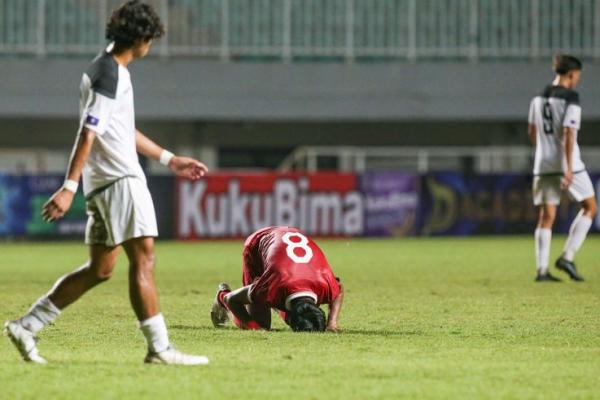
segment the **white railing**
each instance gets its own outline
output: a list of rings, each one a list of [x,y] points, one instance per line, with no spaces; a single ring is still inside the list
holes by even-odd
[[[533,164],[533,149],[525,146],[515,146],[495,147],[491,146],[437,147],[361,147],[339,146],[308,146],[298,148],[287,157],[278,168],[280,172],[298,171],[315,172],[321,170],[334,170],[352,172],[362,172],[374,170],[399,170],[426,173],[432,171],[466,171],[480,173],[492,173],[529,172]],[[582,152],[582,157],[588,169],[594,171],[600,171],[600,147],[583,147]]]
[[[433,147],[363,147],[341,146],[307,146],[296,148],[281,164],[278,169],[281,172],[299,171],[314,172],[322,170],[334,170],[350,172],[361,172],[379,170],[398,170],[425,173],[433,171],[465,171],[479,173],[526,173],[532,170],[533,151],[530,147],[520,146],[493,147],[489,146]],[[40,148],[0,148],[0,174],[27,174],[64,173],[69,157],[69,150],[51,150]],[[584,147],[582,149],[582,157],[589,171],[600,172],[600,147]],[[169,173],[157,163],[150,163],[148,167],[151,174]],[[213,168],[219,169],[218,162],[214,162]],[[204,161],[206,154],[199,154]]]
[[[559,50],[591,58],[600,57],[600,0],[146,0],[157,8],[168,29],[168,34],[158,47],[157,53],[163,56],[196,56],[228,60],[242,58],[276,59],[286,61],[297,59],[335,59],[354,61],[409,59],[528,59],[549,56]],[[123,0],[0,0],[0,54],[72,55],[96,53],[104,43],[104,31],[107,15]]]

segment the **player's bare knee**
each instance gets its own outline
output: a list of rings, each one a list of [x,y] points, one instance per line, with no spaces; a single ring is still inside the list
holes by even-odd
[[[144,275],[150,273],[154,273],[156,259],[154,253],[151,254],[147,254],[142,257],[139,257],[134,261],[130,264],[130,271],[135,275]]]
[[[555,211],[544,208],[540,209],[538,224],[538,228],[547,229],[551,229],[554,222],[556,214]]]
[[[113,273],[113,269],[107,269],[105,270],[101,270],[97,271],[97,273],[95,277],[98,282],[104,282],[108,280],[112,277]]]
[[[539,219],[538,228],[545,229],[551,229],[553,225],[554,221],[554,217],[552,216],[545,216]]]
[[[594,218],[596,216],[597,212],[597,205],[595,201],[591,201],[593,202],[587,202],[583,204],[584,215],[585,215],[590,218]]]
[[[108,280],[112,277],[115,265],[115,263],[106,263],[102,265],[92,264],[91,262],[87,268],[88,273],[88,277],[96,283],[100,283],[104,282]]]

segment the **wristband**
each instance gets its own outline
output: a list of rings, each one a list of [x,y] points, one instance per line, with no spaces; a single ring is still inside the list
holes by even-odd
[[[169,163],[174,156],[174,154],[165,149],[163,149],[160,155],[159,162],[164,165],[168,167]]]
[[[78,182],[75,182],[77,181],[67,179],[67,180],[64,181],[63,188],[73,193],[76,193],[78,189]]]

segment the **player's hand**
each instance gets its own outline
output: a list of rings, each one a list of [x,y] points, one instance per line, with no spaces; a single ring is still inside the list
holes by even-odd
[[[186,157],[174,156],[169,163],[169,167],[176,175],[184,177],[190,179],[195,180],[199,179],[203,176],[208,172],[208,168],[202,163],[192,158]]]
[[[42,215],[43,219],[47,222],[53,222],[63,217],[67,213],[71,206],[74,198],[74,193],[64,188],[60,188],[57,192],[53,194],[50,198],[44,205],[42,209]]]
[[[329,323],[327,326],[326,330],[329,332],[338,333],[339,331],[339,329],[336,323]]]
[[[565,173],[563,178],[561,182],[561,186],[563,190],[568,188],[571,184],[573,179],[573,171],[571,170],[567,170]]]

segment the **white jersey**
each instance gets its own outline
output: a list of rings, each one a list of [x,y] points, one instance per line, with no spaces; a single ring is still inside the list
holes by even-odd
[[[91,152],[83,170],[83,189],[86,196],[95,190],[101,188],[127,176],[139,178],[145,183],[145,177],[137,156],[135,137],[135,119],[133,90],[128,69],[116,62],[110,53],[104,51],[94,60],[82,77],[80,88],[80,121],[79,132],[84,127],[96,132],[96,137]]]
[[[585,170],[585,166],[581,159],[580,150],[576,140],[581,121],[581,110],[578,93],[572,90],[559,86],[548,86],[541,95],[534,97],[531,102],[528,122],[536,126],[536,147],[533,174],[538,175],[563,174],[567,169],[564,145],[563,128],[571,128],[575,130],[575,141],[573,149],[573,172],[576,173]]]

